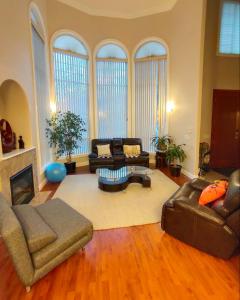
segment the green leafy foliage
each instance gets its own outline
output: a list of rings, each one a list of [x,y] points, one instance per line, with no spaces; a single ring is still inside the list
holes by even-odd
[[[168,163],[176,165],[178,160],[181,163],[185,160],[186,156],[186,155],[182,147],[183,146],[185,146],[185,144],[178,145],[174,144],[170,144],[166,153],[166,159],[168,162]]]
[[[59,112],[53,115],[51,118],[46,120],[48,126],[46,129],[46,136],[49,140],[49,146],[56,149],[55,154],[58,159],[61,156],[66,155],[68,162],[71,162],[71,156],[74,150],[77,149],[83,138],[83,134],[86,130],[85,127],[85,123],[80,116],[73,113],[69,111],[65,112],[66,113]]]
[[[160,137],[157,136],[153,137],[152,136],[151,142],[153,146],[154,144],[155,149],[159,151],[166,151],[168,147],[171,142],[171,137],[168,135],[164,135]]]

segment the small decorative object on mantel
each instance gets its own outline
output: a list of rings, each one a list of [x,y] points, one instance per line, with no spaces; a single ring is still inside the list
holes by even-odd
[[[25,144],[22,138],[22,136],[19,136],[19,140],[18,141],[19,145],[19,149],[25,149]]]
[[[11,127],[8,121],[4,119],[3,119],[1,120],[0,121],[0,129],[2,144],[2,152],[5,153],[11,152],[12,150],[16,149],[16,136]]]

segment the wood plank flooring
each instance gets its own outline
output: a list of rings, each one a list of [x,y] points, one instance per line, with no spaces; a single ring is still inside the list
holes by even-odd
[[[235,257],[227,261],[210,256],[195,249],[173,238],[162,231],[159,224],[147,225],[118,229],[95,231],[93,239],[86,247],[85,253],[80,251],[55,269],[33,286],[30,293],[26,293],[15,272],[4,245],[0,241],[0,300],[136,300],[165,300],[186,299],[240,300],[240,257]],[[43,190],[50,190],[54,193],[58,185],[47,184]],[[188,179],[183,175],[179,178],[173,178],[178,184],[182,184]],[[80,168],[77,173],[87,173],[87,168]],[[161,169],[165,174],[170,176],[167,169]]]

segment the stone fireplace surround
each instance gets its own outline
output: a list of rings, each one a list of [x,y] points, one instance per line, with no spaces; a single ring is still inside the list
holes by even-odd
[[[30,165],[32,165],[33,171],[34,190],[36,195],[38,194],[39,190],[37,171],[37,163],[36,148],[32,147],[27,149],[13,151],[6,155],[3,155],[0,159],[0,192],[5,196],[7,200],[11,203],[11,194],[10,181],[10,177],[14,175]]]

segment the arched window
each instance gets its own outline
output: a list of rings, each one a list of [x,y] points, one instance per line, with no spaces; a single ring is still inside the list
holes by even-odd
[[[126,137],[127,135],[128,124],[127,120],[128,110],[127,108],[128,104],[128,62],[126,53],[121,47],[113,43],[108,43],[101,47],[96,54],[96,88],[97,110],[97,115],[98,137],[101,138]]]
[[[166,105],[167,83],[167,52],[165,47],[159,42],[151,41],[145,43],[138,48],[135,54],[134,60],[135,68],[135,113],[135,136],[142,138],[143,148],[147,151],[155,151],[151,143],[151,138],[154,136],[159,136],[166,133]]]
[[[84,132],[83,141],[79,144],[79,148],[75,150],[75,155],[81,154],[85,154],[89,152],[89,65],[88,52],[83,43],[72,35],[68,34],[64,34],[59,36],[54,40],[53,45],[54,78],[56,107],[57,111],[65,112],[70,111],[80,116],[84,120],[85,124],[86,132]]]
[[[47,58],[45,40],[45,33],[43,21],[39,11],[35,4],[32,4],[30,8],[31,30],[32,40],[33,58],[34,68],[35,90],[36,100],[39,135],[38,141],[39,147],[39,155],[40,165],[43,170],[45,166],[51,159],[50,153],[47,140],[45,136],[46,120],[49,115],[49,90],[48,79]]]

